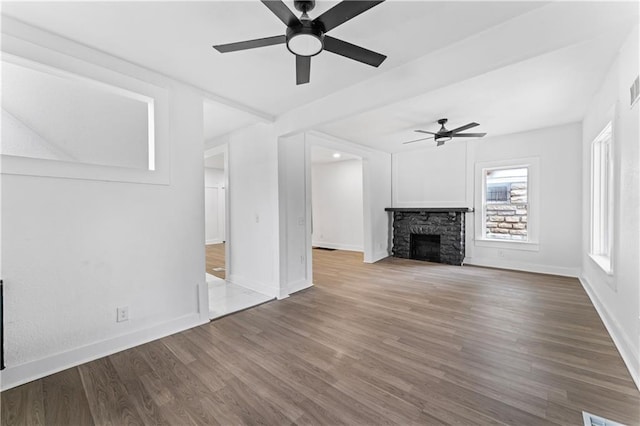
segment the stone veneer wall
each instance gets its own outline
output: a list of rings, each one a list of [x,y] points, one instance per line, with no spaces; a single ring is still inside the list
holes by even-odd
[[[464,213],[458,212],[395,211],[393,223],[393,247],[392,252],[395,257],[406,258],[411,258],[410,249],[410,234],[423,234],[440,235],[440,262],[455,265],[462,265],[465,254],[465,247],[464,242],[465,238]]]
[[[510,193],[510,202],[498,202],[494,203],[490,202],[486,204],[486,227],[488,236],[510,240],[526,240],[527,232],[527,183],[512,183]]]

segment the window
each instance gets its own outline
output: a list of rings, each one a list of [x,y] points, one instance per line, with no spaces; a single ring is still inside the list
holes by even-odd
[[[510,184],[487,184],[486,201],[489,202],[508,202],[510,199]]]
[[[482,213],[484,226],[483,237],[487,239],[518,241],[528,241],[528,167],[521,167],[507,168],[483,169],[483,176],[484,200]]]
[[[590,255],[594,261],[608,273],[611,273],[611,250],[612,244],[613,216],[612,157],[611,152],[612,128],[610,121],[591,144],[591,210]]]
[[[474,245],[487,248],[531,251],[539,251],[539,222],[541,205],[540,188],[540,157],[524,157],[480,162],[475,163],[474,186]]]

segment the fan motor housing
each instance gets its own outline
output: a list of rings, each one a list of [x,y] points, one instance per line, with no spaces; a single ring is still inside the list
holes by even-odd
[[[321,24],[307,19],[300,20],[301,24],[292,27],[288,27],[286,33],[286,45],[288,50],[295,55],[304,56],[314,56],[322,52],[324,45],[324,32]],[[308,37],[313,37],[319,41],[320,47],[317,51],[311,54],[302,54],[293,50],[290,46],[290,41],[299,36]]]
[[[294,0],[294,6],[297,10],[301,12],[306,13],[314,9],[315,5],[315,0]]]

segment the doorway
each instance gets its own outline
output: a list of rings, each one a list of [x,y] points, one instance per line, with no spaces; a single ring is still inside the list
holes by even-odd
[[[228,154],[227,145],[221,145],[205,151],[204,160],[204,194],[205,226],[205,257],[206,279],[208,291],[209,313],[209,319],[214,319],[261,304],[272,299],[271,295],[267,296],[236,284],[229,281],[230,249],[228,204],[229,196],[227,189],[229,179]]]
[[[206,267],[207,273],[223,280],[226,278],[226,257],[225,253],[226,229],[226,214],[225,210],[226,200],[225,175],[225,152],[205,158],[204,163],[205,234],[206,254]]]
[[[321,252],[338,250],[356,252],[362,257],[364,250],[364,217],[363,194],[363,162],[361,157],[341,151],[313,145],[311,149],[311,183],[312,257]]]

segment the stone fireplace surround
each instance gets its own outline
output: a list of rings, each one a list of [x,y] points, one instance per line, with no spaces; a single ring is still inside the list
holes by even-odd
[[[474,211],[468,208],[390,208],[384,209],[392,214],[393,220],[393,245],[392,252],[393,256],[403,258],[412,258],[410,249],[411,239],[411,234],[426,235],[440,235],[440,263],[455,265],[462,265],[465,255],[465,217],[464,213]]]

